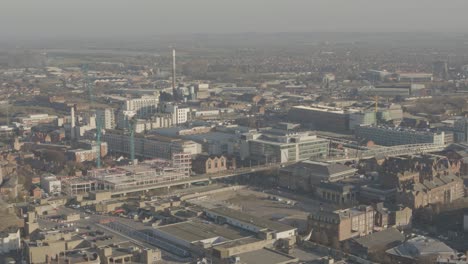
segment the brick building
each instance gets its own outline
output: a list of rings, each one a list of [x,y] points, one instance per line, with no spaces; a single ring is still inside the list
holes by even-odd
[[[437,173],[437,175],[429,179],[401,188],[397,194],[397,202],[405,205],[411,208],[421,208],[430,205],[439,203],[440,204],[447,204],[464,197],[464,183],[462,179],[446,171]]]
[[[339,241],[343,241],[351,238],[364,236],[373,232],[374,228],[374,223],[375,211],[372,206],[366,206],[362,205],[362,206],[332,211],[322,210],[318,210],[311,213],[308,218],[308,223],[309,229],[313,231],[314,237],[320,236],[324,234],[332,240]]]
[[[92,145],[91,148],[87,149],[78,149],[68,150],[66,154],[67,154],[68,159],[72,160],[76,162],[92,161],[96,159],[98,155],[99,151],[99,146],[95,145]],[[100,146],[100,153],[101,157],[103,157],[107,155],[108,151],[107,143],[106,142],[102,142]]]
[[[225,171],[229,169],[236,169],[236,163],[235,159],[227,156],[221,155],[217,156],[213,155],[212,156],[204,155],[200,155],[192,162],[192,168],[196,173],[203,174],[207,174],[220,172]]]

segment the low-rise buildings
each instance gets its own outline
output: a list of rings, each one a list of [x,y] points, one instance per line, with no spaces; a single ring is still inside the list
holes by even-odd
[[[279,185],[283,187],[295,190],[299,189],[307,191],[314,189],[316,185],[322,181],[335,182],[351,177],[356,173],[356,169],[342,164],[311,161],[307,160],[281,168],[279,171]]]
[[[429,179],[401,188],[397,194],[397,202],[414,209],[424,207],[428,205],[439,204],[448,204],[465,196],[464,188],[464,184],[462,179],[445,171],[440,174],[440,173]]]
[[[198,221],[188,221],[184,222],[166,225],[152,229],[152,233],[156,236],[170,242],[175,245],[193,251],[200,251],[199,244],[203,245],[201,248],[209,246],[216,246],[217,244],[221,244],[225,242],[236,240],[249,236],[250,234],[238,229],[234,229],[220,225]]]
[[[131,188],[142,187],[149,185],[184,179],[190,176],[191,160],[189,156],[178,157],[176,156],[173,161],[161,160],[155,160],[131,166],[125,166],[106,169],[97,169],[93,170],[88,173],[89,179],[96,181],[97,189],[100,190],[123,190]]]
[[[343,241],[348,239],[367,235],[373,232],[374,228],[374,224],[375,210],[370,206],[364,206],[360,206],[332,211],[320,209],[314,211],[309,215],[308,220],[309,229],[313,231],[315,237],[326,236],[333,240],[339,241]]]
[[[390,228],[385,230],[378,232],[362,237],[356,238],[350,240],[350,250],[352,254],[368,259],[370,255],[381,253],[386,253],[384,251],[399,245],[405,241],[405,235],[395,228]]]
[[[393,262],[398,263],[414,263],[419,260],[422,263],[434,263],[438,258],[447,259],[452,259],[456,258],[456,251],[451,248],[444,243],[440,241],[430,238],[422,236],[419,236],[412,238],[401,244],[386,251],[387,255],[389,255]]]
[[[20,249],[21,248],[20,225],[19,227],[20,220],[14,215],[8,212],[2,211],[0,214],[0,254],[6,254]]]
[[[375,223],[376,229],[385,229],[391,227],[401,228],[403,229],[411,227],[413,216],[413,210],[408,207],[400,205],[389,204],[385,208],[383,203],[377,203],[375,207],[376,214],[375,215]]]
[[[207,155],[198,155],[191,165],[193,165],[192,170],[199,174],[208,174],[220,172],[225,171],[229,169],[236,169],[236,162],[235,158],[230,157],[222,155],[218,156],[212,155],[211,156]]]
[[[34,114],[27,116],[18,118],[18,120],[23,126],[30,127],[40,124],[50,123],[55,122],[58,118],[58,117],[54,115],[42,114]]]
[[[93,161],[94,160],[100,155],[102,157],[106,156],[108,151],[107,143],[105,142],[101,142],[100,146],[100,150],[96,142],[91,142],[90,145],[83,149],[82,148],[78,149],[67,150],[67,155],[70,160],[77,162]]]
[[[324,201],[342,206],[347,205],[352,205],[356,204],[357,200],[357,196],[358,190],[354,185],[336,182],[322,182],[315,188],[316,197]]]

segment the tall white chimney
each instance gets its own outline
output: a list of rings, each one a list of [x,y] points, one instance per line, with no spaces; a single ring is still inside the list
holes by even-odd
[[[174,48],[172,51],[172,60],[173,58],[172,65],[172,83],[173,95],[175,101],[176,99],[176,52]]]
[[[75,122],[76,118],[75,117],[75,108],[74,104],[71,108],[71,128],[70,126],[71,134],[71,139],[74,140],[75,138]]]

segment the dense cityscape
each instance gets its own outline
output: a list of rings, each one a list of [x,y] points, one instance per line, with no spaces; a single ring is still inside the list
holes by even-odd
[[[454,33],[233,33],[229,34],[187,34],[128,39],[71,39],[16,43],[12,40],[0,40],[0,263],[104,264],[117,263],[276,264],[415,263],[468,264],[468,35]]]

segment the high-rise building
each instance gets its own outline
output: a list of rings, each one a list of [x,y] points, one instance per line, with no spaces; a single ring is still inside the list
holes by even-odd
[[[116,123],[114,109],[110,108],[105,108],[107,109],[99,109],[96,111],[97,119],[98,119],[102,129],[114,129],[116,125]]]
[[[176,104],[171,103],[167,103],[162,106],[162,110],[163,112],[172,114],[173,122],[173,124],[177,125],[185,123],[189,121],[190,117],[190,108],[184,107],[182,107]]]
[[[433,64],[433,73],[435,77],[441,80],[445,80],[449,77],[448,70],[448,65],[447,61],[435,61]]]
[[[468,118],[463,117],[459,117],[461,118],[456,119],[454,123],[454,141],[457,142],[467,142],[468,140]]]
[[[208,90],[209,88],[209,84],[199,84],[195,85],[196,98],[199,99],[205,99],[209,97],[210,95]]]

